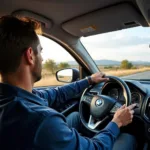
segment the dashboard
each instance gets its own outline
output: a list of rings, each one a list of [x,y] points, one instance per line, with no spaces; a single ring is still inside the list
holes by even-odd
[[[107,83],[104,87],[101,92],[101,94],[109,96],[115,99],[122,104],[125,104],[125,99],[123,94],[123,90],[119,84],[111,82]],[[129,88],[131,92],[131,103],[136,103],[138,107],[140,107],[142,103],[142,101],[144,97],[143,92],[140,91],[134,84],[128,83],[127,83]]]
[[[131,93],[131,103],[136,103],[138,108],[140,108],[141,107],[146,96],[149,92],[150,87],[150,83],[148,82],[141,82],[134,80],[125,80],[125,82],[129,88]],[[95,92],[100,94],[109,96],[115,99],[121,104],[125,104],[125,98],[124,96],[122,87],[116,82],[114,82],[110,81],[105,84],[100,84],[96,86],[90,90],[91,93]]]

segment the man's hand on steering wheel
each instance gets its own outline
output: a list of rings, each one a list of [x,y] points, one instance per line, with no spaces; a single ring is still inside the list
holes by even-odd
[[[132,122],[134,111],[135,110],[133,110],[136,105],[137,104],[133,104],[127,107],[126,105],[124,105],[120,108],[118,109],[114,115],[113,120],[112,118],[112,122],[114,122],[118,125],[119,129],[121,126],[125,126]]]
[[[109,80],[109,78],[106,78],[104,73],[100,72],[97,72],[97,73],[91,75],[91,79],[94,85],[95,84],[102,82],[105,82]]]

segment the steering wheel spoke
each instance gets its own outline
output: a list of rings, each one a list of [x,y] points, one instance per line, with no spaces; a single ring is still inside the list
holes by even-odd
[[[111,108],[110,113],[114,114],[122,105],[120,103],[116,102],[112,109]]]
[[[84,96],[82,101],[87,104],[90,105],[93,98],[93,96],[89,96],[88,95]]]
[[[97,128],[103,121],[104,123],[104,119],[105,120],[109,117],[107,116],[103,119],[101,120],[97,120],[91,115],[90,115],[88,123],[88,127],[93,130]]]
[[[95,129],[100,125],[101,121],[100,119],[100,121],[96,121],[96,119],[94,119],[94,118],[91,114],[89,118],[88,127],[91,129]]]

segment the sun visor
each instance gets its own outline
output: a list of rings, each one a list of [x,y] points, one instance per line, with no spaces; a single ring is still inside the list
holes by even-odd
[[[125,4],[118,4],[118,5],[103,9],[92,12],[85,15],[81,16],[69,21],[64,23],[62,26],[63,29],[69,33],[75,36],[81,37],[82,36],[88,36],[112,31],[119,30],[132,27],[141,25],[144,26],[148,26],[148,25],[143,16],[131,5],[127,3]]]

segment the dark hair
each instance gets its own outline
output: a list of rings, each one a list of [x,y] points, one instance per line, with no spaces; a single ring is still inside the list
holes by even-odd
[[[30,46],[36,53],[38,43],[39,43],[38,37],[35,31],[36,26],[35,25],[33,22],[28,19],[29,20],[22,20],[12,16],[4,16],[0,18],[0,73],[3,74],[11,73],[16,71],[20,64],[21,58],[21,57],[26,49],[27,50]]]

